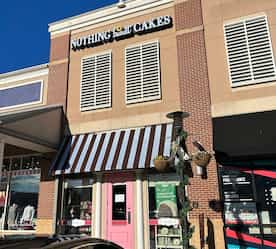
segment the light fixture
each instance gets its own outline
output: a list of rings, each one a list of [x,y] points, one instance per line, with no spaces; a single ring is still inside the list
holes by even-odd
[[[117,5],[118,8],[122,8],[126,7],[125,0],[119,0],[118,4]]]
[[[182,131],[183,125],[183,119],[189,117],[190,114],[187,112],[180,111],[176,111],[174,112],[169,113],[165,116],[168,118],[173,120],[174,122],[174,127],[176,134],[174,135],[178,136],[180,131],[181,129]]]

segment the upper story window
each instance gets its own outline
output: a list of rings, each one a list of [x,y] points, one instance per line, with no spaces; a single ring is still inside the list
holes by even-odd
[[[111,107],[111,86],[112,80],[111,55],[111,51],[83,58],[81,62],[81,72],[80,107],[81,111],[86,111],[96,109]]]
[[[4,109],[13,108],[29,105],[33,104],[37,104],[42,102],[42,97],[43,83],[42,81],[38,81],[36,82],[26,83],[14,86],[2,88],[0,86],[0,110]]]
[[[126,104],[136,103],[154,100],[161,99],[160,72],[159,41],[151,42],[133,46],[126,48],[125,53],[126,87]]]
[[[267,16],[261,16],[257,17],[251,18],[224,25],[225,36],[228,58],[229,71],[232,87],[251,84],[261,83],[271,81],[276,79],[275,65],[267,20]]]

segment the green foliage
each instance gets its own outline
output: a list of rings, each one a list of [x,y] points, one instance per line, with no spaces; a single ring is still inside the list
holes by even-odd
[[[177,162],[175,166],[176,172],[181,178],[180,179],[180,187],[181,191],[178,192],[182,195],[183,194],[184,195],[180,197],[182,206],[181,210],[179,212],[180,217],[183,219],[187,219],[188,214],[192,209],[190,202],[187,196],[185,196],[185,189],[188,184],[189,186],[189,175],[186,174],[184,169],[186,165],[185,162],[184,158],[186,146],[185,147],[185,142],[188,136],[187,132],[183,130],[181,130],[178,138],[174,144],[174,148],[172,150],[173,155],[177,157],[179,161]],[[183,245],[189,245],[189,240],[191,239],[195,229],[194,226],[188,226],[187,231],[184,231],[183,236]],[[192,246],[190,246],[186,249],[196,249]],[[180,150],[179,149],[179,145],[182,149],[182,151]]]

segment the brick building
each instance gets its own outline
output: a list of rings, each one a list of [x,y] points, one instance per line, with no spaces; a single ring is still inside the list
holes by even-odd
[[[13,181],[13,175],[36,175],[36,189],[32,193],[33,199],[32,206],[36,211],[29,225],[30,233],[43,234],[59,234],[82,233],[111,240],[129,249],[136,248],[181,248],[181,228],[178,216],[178,198],[179,178],[173,170],[163,173],[156,171],[152,160],[159,155],[169,156],[173,130],[172,121],[165,116],[171,112],[181,110],[191,114],[184,122],[184,127],[189,133],[187,144],[189,153],[196,153],[193,141],[199,141],[207,151],[213,152],[213,138],[211,104],[201,4],[200,0],[146,0],[126,1],[120,9],[117,4],[53,23],[49,25],[51,44],[49,65],[45,66],[47,86],[43,90],[43,101],[30,105],[6,104],[1,111],[4,117],[29,113],[31,119],[37,111],[49,121],[44,124],[37,122],[39,128],[52,127],[53,135],[59,138],[45,151],[32,148],[41,158],[40,167],[25,168],[24,154],[28,155],[30,151],[17,153],[15,157],[9,158],[10,144],[3,135],[2,144],[5,149],[3,155],[4,161],[11,166],[2,174],[8,176],[7,184],[3,188],[5,192],[2,227],[4,233],[25,233],[23,218],[11,220],[13,209],[22,217],[19,210],[30,203],[17,203],[16,196],[8,189],[17,185]],[[191,165],[194,173],[188,188],[188,194],[194,208],[189,215],[189,220],[196,228],[191,243],[197,248],[224,248],[223,222],[221,212],[214,204],[219,202],[217,167],[214,157],[207,168],[207,175],[203,177],[195,175],[195,164]],[[0,90],[4,90],[9,83],[8,75],[3,75]],[[53,125],[51,115],[56,115],[63,129]],[[20,166],[13,171],[13,162],[20,158]],[[31,83],[32,79],[21,76],[25,83]],[[34,142],[39,145],[42,140],[38,137]],[[17,147],[28,149],[22,142]],[[30,103],[28,98],[23,104]],[[24,69],[28,71],[40,69]],[[16,80],[14,89],[18,86]],[[165,217],[160,216],[165,211]]]

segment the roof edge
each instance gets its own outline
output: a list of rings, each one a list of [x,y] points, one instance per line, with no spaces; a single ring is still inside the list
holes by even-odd
[[[98,9],[94,10],[75,16],[51,23],[49,25],[48,31],[53,35],[69,31],[80,28],[90,25],[96,24],[111,20],[117,18],[125,16],[145,10],[164,5],[172,2],[175,0],[127,0],[125,3],[127,7],[121,8],[117,8],[117,3]]]
[[[3,83],[7,83],[16,81],[23,80],[35,77],[38,77],[43,75],[47,75],[49,70],[49,65],[47,62],[46,64],[42,64],[29,67],[21,69],[0,74],[0,84]]]

